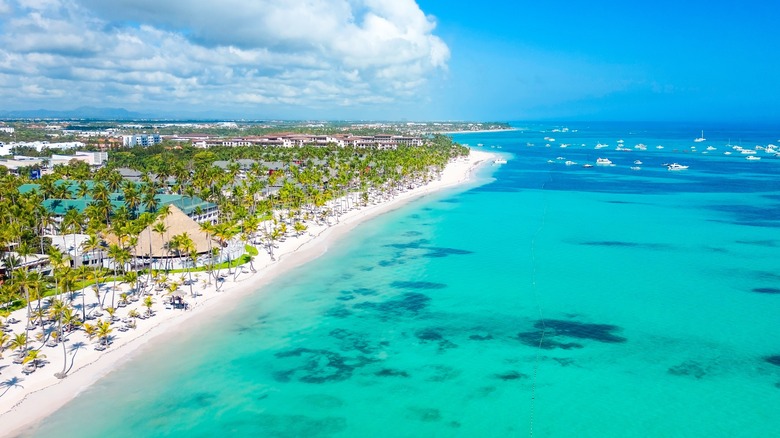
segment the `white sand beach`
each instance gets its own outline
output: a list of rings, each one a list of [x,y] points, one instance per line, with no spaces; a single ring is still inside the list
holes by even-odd
[[[192,287],[199,295],[192,298],[189,285],[181,285],[181,292],[188,304],[188,309],[175,309],[165,304],[168,297],[162,292],[153,296],[152,316],[145,318],[129,318],[128,313],[133,309],[143,315],[148,312],[142,301],[131,302],[117,310],[110,345],[103,351],[96,350],[97,341],[89,339],[83,330],[76,330],[68,335],[64,352],[62,344],[45,345],[45,340],[31,342],[32,347],[44,354],[43,365],[32,372],[25,373],[24,365],[13,362],[17,355],[7,349],[0,360],[0,413],[1,435],[17,436],[58,409],[86,388],[127,360],[160,335],[174,333],[186,323],[195,324],[202,320],[204,314],[214,315],[227,312],[248,294],[263,293],[262,287],[283,272],[303,264],[325,253],[331,243],[363,221],[399,207],[413,199],[450,187],[468,182],[476,167],[493,161],[498,155],[472,149],[469,156],[452,162],[446,167],[440,179],[402,193],[385,202],[354,209],[342,216],[337,224],[329,226],[312,224],[302,235],[282,241],[275,251],[276,261],[263,252],[254,261],[256,273],[240,266],[237,275],[228,275],[223,286],[218,292],[213,284],[206,284],[206,273],[194,274]],[[84,299],[96,305],[97,299],[89,289],[85,289]],[[23,321],[9,325],[15,334],[24,331]],[[23,308],[8,317],[26,321]],[[59,380],[55,375],[63,370],[67,355],[67,377]],[[123,331],[118,329],[129,324],[136,326]],[[103,311],[102,320],[110,316]],[[177,278],[185,274],[173,274]]]

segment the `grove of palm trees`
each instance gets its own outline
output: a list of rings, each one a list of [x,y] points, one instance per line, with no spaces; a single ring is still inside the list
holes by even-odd
[[[258,147],[215,147],[203,150],[189,145],[167,144],[110,151],[108,166],[93,170],[81,163],[58,167],[35,182],[0,169],[0,249],[2,281],[0,293],[0,375],[19,369],[27,375],[42,367],[58,378],[65,378],[73,367],[74,350],[86,346],[69,344],[70,334],[81,333],[94,343],[90,348],[108,349],[118,332],[134,329],[136,320],[154,316],[154,307],[173,301],[174,295],[197,299],[196,276],[219,291],[228,279],[253,271],[258,260],[275,260],[279,242],[305,234],[309,228],[336,225],[346,213],[358,207],[380,203],[437,178],[449,162],[470,152],[444,136],[435,136],[422,147],[401,145],[395,149],[363,149],[335,146],[286,148]],[[212,220],[200,222],[196,231],[178,233],[164,224],[172,208],[162,202],[164,194],[216,204],[219,214]],[[127,167],[141,172],[140,182],[124,180],[117,169]],[[62,368],[48,370],[44,364],[56,354],[65,358]],[[52,244],[51,235],[65,235],[66,252]],[[151,246],[153,239],[163,242],[164,253],[158,255]],[[207,245],[198,249],[196,233],[207,236]],[[20,190],[22,184],[37,183],[33,190]],[[227,166],[215,166],[216,161],[228,161]],[[61,205],[72,205],[63,212]]]

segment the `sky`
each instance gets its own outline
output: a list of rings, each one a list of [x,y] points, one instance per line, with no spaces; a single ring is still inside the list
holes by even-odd
[[[0,0],[0,110],[68,110],[84,106],[128,109],[139,113],[224,118],[367,120],[559,120],[780,121],[780,57],[779,4],[765,0],[719,1],[583,1],[329,0]]]

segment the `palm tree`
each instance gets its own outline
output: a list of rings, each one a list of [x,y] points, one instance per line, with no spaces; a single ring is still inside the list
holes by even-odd
[[[164,238],[164,234],[168,231],[168,229],[164,223],[165,222],[160,221],[160,222],[155,223],[153,227],[152,226],[152,231],[159,234],[161,239],[163,243],[162,248],[166,247],[166,243]],[[166,272],[168,269],[167,262],[166,261],[165,266]],[[150,249],[150,254],[151,252],[151,247]]]
[[[96,324],[96,332],[98,339],[103,341],[105,347],[108,347],[109,335],[113,332],[113,328],[111,326],[109,321],[104,321],[98,320]]]
[[[28,337],[26,333],[18,333],[20,334],[15,334],[8,345],[8,346],[12,351],[19,350],[19,357],[27,350],[27,345]]]
[[[21,363],[26,364],[32,362],[33,366],[33,370],[37,369],[38,365],[38,361],[46,357],[47,356],[39,351],[34,349],[29,351]]]
[[[149,295],[144,298],[143,304],[147,309],[147,315],[151,316],[152,315],[152,311],[151,309],[154,303],[153,297]]]
[[[94,254],[102,248],[102,242],[100,238],[95,234],[90,234],[88,238],[82,242],[82,252],[90,252],[90,261],[97,257]],[[98,273],[98,268],[99,270],[102,262],[102,256],[101,259],[101,263],[95,263],[93,267],[93,276],[95,281],[94,288],[99,291],[100,287],[99,280],[100,282],[100,276]]]
[[[66,376],[67,364],[67,356],[66,339],[63,328],[64,319],[66,311],[69,307],[62,299],[54,299],[49,309],[49,315],[51,319],[58,321],[58,340],[62,343],[63,349],[63,370],[55,375],[59,378],[63,378]]]
[[[2,331],[0,331],[0,358],[2,358],[2,354],[5,349],[6,345],[10,340],[10,335]]]

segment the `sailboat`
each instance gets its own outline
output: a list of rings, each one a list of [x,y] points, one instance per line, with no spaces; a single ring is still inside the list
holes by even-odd
[[[701,136],[698,138],[694,139],[694,142],[704,142],[706,140],[703,135],[703,129],[701,132]]]

